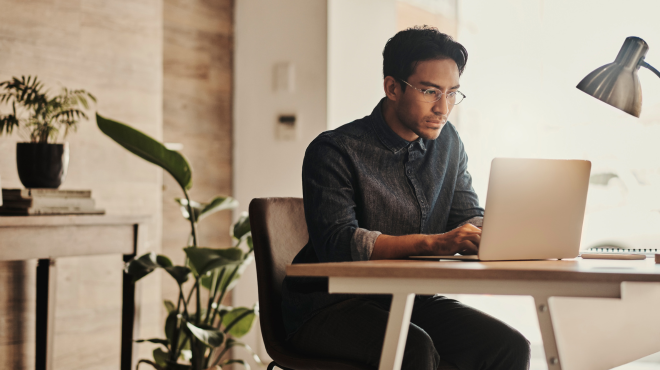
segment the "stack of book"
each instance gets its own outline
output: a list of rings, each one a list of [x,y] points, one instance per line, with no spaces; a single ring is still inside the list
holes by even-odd
[[[104,210],[95,209],[95,202],[91,195],[91,190],[71,190],[43,189],[2,189],[2,206],[0,206],[0,215],[52,215],[75,214],[105,214]]]

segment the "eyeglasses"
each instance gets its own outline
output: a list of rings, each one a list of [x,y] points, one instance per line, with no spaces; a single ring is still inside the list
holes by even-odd
[[[400,80],[407,85],[416,90],[422,93],[425,101],[429,103],[433,103],[439,100],[442,96],[443,92],[435,88],[431,88],[424,90],[415,87],[410,84],[404,80]],[[454,105],[458,105],[466,96],[459,91],[446,92],[448,104]]]

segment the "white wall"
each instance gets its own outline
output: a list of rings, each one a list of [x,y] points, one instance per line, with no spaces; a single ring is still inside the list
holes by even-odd
[[[250,200],[257,197],[290,196],[302,198],[301,171],[304,152],[308,144],[320,133],[326,129],[327,55],[327,7],[326,0],[236,0],[235,30],[234,161],[234,195],[240,203],[240,211],[247,211]],[[250,306],[257,301],[257,286],[254,265],[244,275],[234,291],[234,304],[238,306]],[[275,92],[273,86],[273,72],[275,63],[292,62],[295,70],[295,92]],[[276,117],[283,113],[295,113],[298,117],[298,139],[290,141],[276,140]],[[260,338],[255,330],[243,339],[262,355],[266,355]]]
[[[569,158],[592,160],[592,173],[607,170],[618,171],[620,176],[631,177],[630,170],[641,170],[658,178],[660,147],[656,144],[660,134],[660,81],[649,71],[642,69],[639,73],[644,99],[641,119],[636,119],[589,96],[575,88],[579,81],[598,66],[613,62],[626,36],[640,36],[651,46],[646,61],[660,66],[660,24],[654,19],[660,10],[660,3],[652,0],[611,1],[591,0],[459,0],[458,41],[465,45],[469,53],[467,67],[461,79],[461,89],[468,97],[458,108],[458,127],[469,157],[469,168],[480,200],[484,205],[491,160],[495,157]],[[630,213],[626,204],[638,189],[627,188],[621,203],[611,197],[616,191],[591,187],[589,191],[588,211],[583,234],[583,248],[604,235],[613,235],[637,241],[644,239],[658,246],[660,223],[658,213],[647,209],[657,202],[660,191],[644,192],[639,206]],[[524,298],[464,296],[462,300],[506,321],[524,333],[533,343],[533,369],[545,369],[532,302]],[[594,211],[598,200],[614,207],[605,212]],[[658,368],[656,364],[643,368]]]
[[[332,129],[368,115],[383,96],[382,53],[385,43],[396,33],[396,0],[328,0],[328,128]]]
[[[612,189],[590,189],[587,217],[583,234],[583,247],[591,244],[601,237],[631,239],[635,234],[650,233],[640,230],[641,223],[657,216],[651,209],[660,205],[658,173],[660,166],[660,147],[656,144],[660,133],[660,80],[648,70],[642,68],[639,72],[644,98],[641,120],[602,103],[575,88],[578,82],[591,71],[613,61],[627,36],[640,36],[651,46],[646,61],[660,66],[660,24],[654,18],[660,10],[660,2],[649,0],[632,0],[627,2],[590,0],[520,1],[500,0],[495,1],[464,1],[460,3],[459,40],[468,48],[469,60],[461,81],[462,89],[468,97],[460,106],[460,131],[470,158],[470,166],[476,190],[484,202],[490,164],[493,157],[530,157],[587,159],[593,162],[592,172],[613,171],[627,181],[621,207],[610,215],[590,211],[605,207],[614,200],[601,199],[617,192]],[[660,223],[659,219],[641,229],[655,229],[644,243],[658,244]],[[651,183],[646,186],[637,184],[631,172],[649,177]],[[616,215],[631,211],[632,216],[615,219]]]

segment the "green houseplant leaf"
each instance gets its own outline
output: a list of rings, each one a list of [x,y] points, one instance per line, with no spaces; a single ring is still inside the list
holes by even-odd
[[[225,325],[225,331],[235,337],[240,338],[249,332],[256,316],[256,310],[243,307],[238,307],[227,313],[223,318],[223,325]]]
[[[193,201],[189,202],[195,214],[195,219],[197,222],[210,215],[216,212],[229,209],[235,209],[238,205],[238,201],[231,197],[227,196],[217,196],[207,203],[200,203]],[[185,219],[189,219],[188,204],[188,200],[181,198],[175,198],[175,200],[181,207],[182,214]]]
[[[240,240],[246,234],[251,231],[249,220],[247,213],[245,213],[241,215],[239,219],[234,226],[233,231],[233,235],[236,239]]]
[[[218,347],[222,345],[225,339],[225,334],[222,332],[212,327],[200,327],[196,326],[189,322],[185,324],[195,338],[199,339],[203,343],[208,346],[213,348]]]
[[[240,262],[243,252],[238,248],[233,248],[217,249],[197,247],[189,247],[184,249],[194,273],[198,276],[201,276],[214,269],[222,266],[236,264]]]
[[[165,346],[166,348],[169,344],[169,341],[166,339],[153,338],[149,339],[140,339],[135,341],[136,343],[151,342],[149,343],[161,344]]]
[[[184,283],[188,280],[189,275],[191,271],[188,267],[182,266],[169,266],[171,267],[166,267],[164,268],[177,282],[180,285]]]
[[[132,277],[133,282],[135,282],[154,271],[159,266],[157,262],[157,255],[153,252],[151,252],[132,260],[127,263],[125,269],[125,273]]]
[[[103,117],[97,114],[96,117],[98,126],[101,131],[126,149],[144,159],[159,166],[171,174],[178,183],[183,189],[188,190],[192,187],[192,170],[186,159],[180,153],[168,149],[161,143],[155,140],[149,136],[129,126]]]

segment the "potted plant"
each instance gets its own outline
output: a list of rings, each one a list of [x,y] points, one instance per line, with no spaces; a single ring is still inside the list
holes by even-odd
[[[0,82],[0,103],[10,106],[11,112],[5,115],[0,114],[0,135],[4,133],[11,134],[15,128],[30,142],[17,143],[16,151],[17,165],[20,180],[26,188],[59,188],[66,175],[69,157],[69,150],[68,143],[57,143],[60,136],[64,139],[71,130],[76,130],[79,120],[88,118],[85,112],[80,108],[89,109],[88,99],[96,102],[95,96],[83,90],[71,90],[64,87],[59,95],[51,96],[37,77],[28,76],[14,77],[10,80]]]
[[[153,360],[141,359],[137,364],[148,364],[158,370],[220,370],[230,364],[240,364],[249,369],[248,363],[241,359],[226,359],[232,347],[241,346],[250,351],[255,361],[261,365],[260,360],[248,346],[238,340],[250,330],[258,312],[257,303],[252,307],[230,307],[222,304],[224,297],[237,283],[240,276],[253,259],[253,248],[249,220],[246,213],[232,227],[233,246],[228,248],[207,248],[198,245],[198,222],[214,212],[235,208],[238,204],[233,198],[220,196],[213,198],[207,203],[199,203],[191,200],[188,193],[192,185],[192,170],[184,156],[177,152],[167,149],[164,145],[145,134],[126,125],[103,117],[96,114],[97,124],[101,131],[128,150],[146,160],[159,166],[172,175],[181,188],[184,197],[176,199],[181,208],[183,217],[189,222],[191,229],[187,246],[183,249],[187,257],[183,265],[174,265],[167,256],[148,253],[133,259],[126,264],[125,271],[135,282],[158,269],[162,269],[175,280],[180,290],[176,302],[163,301],[168,314],[164,326],[165,338],[141,339],[137,342],[149,342],[161,345],[153,351]],[[193,281],[187,288],[183,285],[189,280]]]

